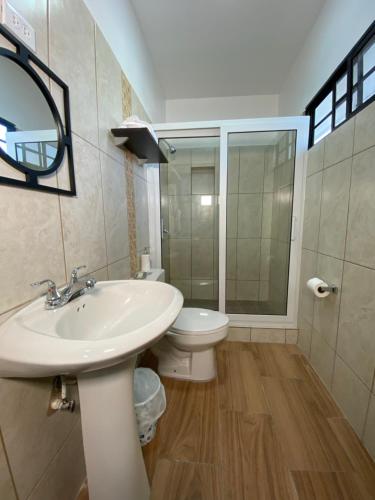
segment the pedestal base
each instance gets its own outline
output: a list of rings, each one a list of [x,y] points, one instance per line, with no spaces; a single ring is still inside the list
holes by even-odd
[[[150,490],[138,435],[133,399],[133,377],[136,358],[132,358],[127,361],[113,367],[90,373],[79,375],[78,382],[81,410],[83,439],[90,500],[149,500]]]

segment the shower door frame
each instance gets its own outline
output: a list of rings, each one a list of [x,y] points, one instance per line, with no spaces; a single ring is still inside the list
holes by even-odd
[[[228,314],[231,326],[265,328],[296,328],[299,293],[299,282],[302,245],[303,206],[305,186],[306,169],[305,160],[308,143],[309,117],[301,116],[281,117],[212,121],[166,123],[153,125],[158,137],[167,139],[206,136],[215,136],[220,137],[220,150],[219,217],[219,311],[225,313],[226,275],[226,232],[227,216],[226,211],[227,195],[228,145],[229,134],[233,133],[287,131],[296,131],[295,165],[292,215],[287,310],[287,315],[270,315]],[[159,174],[158,169],[154,169],[149,175],[149,186],[153,185],[153,191],[149,197],[149,215],[153,214],[153,221],[158,223],[156,230],[152,230],[150,243],[156,248],[155,253],[157,265],[161,267],[160,195],[159,186]]]

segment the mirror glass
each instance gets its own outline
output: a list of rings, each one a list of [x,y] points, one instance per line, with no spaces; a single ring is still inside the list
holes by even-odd
[[[50,169],[58,151],[58,129],[50,107],[45,97],[31,76],[19,64],[4,56],[0,56],[1,89],[0,94],[0,147],[5,153],[22,166],[39,174]]]

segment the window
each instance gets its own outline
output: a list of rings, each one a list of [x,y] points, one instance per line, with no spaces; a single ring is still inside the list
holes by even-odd
[[[6,154],[7,150],[7,146],[6,137],[7,132],[15,131],[16,130],[14,124],[0,117],[0,147]]]
[[[373,101],[375,97],[375,22],[374,22],[321,89],[306,108],[305,114],[310,116],[310,124],[309,147],[311,147]]]

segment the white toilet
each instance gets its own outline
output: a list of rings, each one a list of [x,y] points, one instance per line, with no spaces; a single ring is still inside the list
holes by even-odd
[[[164,338],[153,347],[152,351],[158,358],[158,371],[160,375],[175,378],[196,381],[206,381],[214,379],[217,373],[215,351],[214,346],[227,337],[229,319],[225,314],[207,309],[195,308],[183,308],[174,324],[166,334]]]

